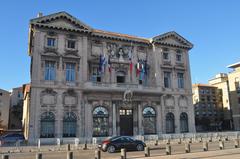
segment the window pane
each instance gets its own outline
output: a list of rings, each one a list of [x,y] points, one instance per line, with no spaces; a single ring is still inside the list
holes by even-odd
[[[183,73],[179,73],[177,74],[178,82],[178,88],[184,88],[184,78]]]
[[[164,87],[166,88],[170,88],[171,86],[171,82],[170,84],[171,81],[170,76],[170,72],[164,72]]]
[[[163,58],[164,60],[168,60],[169,58],[169,54],[165,52],[163,54]]]
[[[175,131],[175,126],[174,117],[173,113],[167,113],[166,118],[166,133],[174,133]]]
[[[67,43],[67,47],[71,49],[75,49],[75,41],[73,40],[68,40]]]
[[[93,112],[93,136],[108,136],[108,127],[109,129],[108,122],[109,118],[108,117],[108,113],[107,109],[101,106],[99,106],[95,108]]]
[[[150,134],[155,134],[156,132],[156,117],[144,117],[143,126],[144,124],[144,133],[145,135]]]
[[[42,114],[41,117],[41,122],[40,124],[41,128],[40,133],[41,131],[40,136],[40,137],[45,138],[50,138],[54,137],[55,129],[55,117],[53,113],[51,112],[46,112]]]
[[[73,112],[68,112],[70,113],[66,113],[63,120],[63,137],[76,137],[76,126],[77,118]]]
[[[75,81],[75,63],[66,63],[66,81]]]
[[[55,62],[53,61],[45,61],[45,75],[44,76],[45,80],[55,80]]]
[[[181,113],[180,118],[180,126],[181,132],[188,132],[189,131],[188,128],[188,117],[186,113]]]
[[[51,47],[55,46],[55,38],[47,38],[47,46],[51,46]]]

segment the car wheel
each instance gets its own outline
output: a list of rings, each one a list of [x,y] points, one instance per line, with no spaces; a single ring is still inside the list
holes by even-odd
[[[143,151],[144,150],[144,146],[142,144],[138,144],[136,147],[137,151]]]
[[[111,153],[115,152],[115,147],[113,145],[109,145],[107,149],[108,152]]]

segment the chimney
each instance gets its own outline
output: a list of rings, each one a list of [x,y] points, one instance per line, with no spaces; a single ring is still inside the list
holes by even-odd
[[[39,12],[37,15],[38,18],[43,16],[43,13]]]

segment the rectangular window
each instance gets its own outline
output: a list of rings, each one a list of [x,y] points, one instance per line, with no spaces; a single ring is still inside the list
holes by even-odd
[[[178,62],[182,62],[182,54],[178,53],[176,55],[176,61]]]
[[[240,96],[238,99],[238,104],[240,104]]]
[[[171,73],[169,72],[164,72],[164,87],[166,88],[170,88],[171,86]]]
[[[169,54],[166,52],[164,52],[163,55],[163,59],[165,60],[169,60]]]
[[[55,45],[55,38],[47,38],[47,46],[52,47],[56,46]]]
[[[177,73],[178,83],[178,88],[184,88],[184,74],[182,73]]]
[[[71,49],[75,49],[75,41],[73,40],[68,40],[67,43],[67,48]]]
[[[101,74],[99,72],[97,67],[93,67],[92,69],[92,73],[91,80],[93,82],[101,82]]]
[[[75,72],[76,74],[75,69],[75,63],[66,63],[66,81],[72,82],[75,81]]]
[[[117,76],[116,81],[117,79],[117,83],[124,83],[125,81],[125,77],[123,76]]]
[[[45,61],[45,80],[55,80],[55,73],[56,75],[55,71],[56,73],[55,66],[55,62],[53,61]]]

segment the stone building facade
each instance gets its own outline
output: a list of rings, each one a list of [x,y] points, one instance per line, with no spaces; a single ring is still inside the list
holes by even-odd
[[[22,87],[16,87],[18,88],[13,88],[11,91],[10,99],[10,103],[9,118],[9,129],[22,129],[22,120],[23,100],[23,96],[22,91],[23,93]]]
[[[239,131],[240,129],[240,62],[236,63],[235,63],[228,66],[228,68],[230,68],[233,70],[229,73],[228,74],[229,91],[230,99],[230,103],[232,111],[232,115],[234,127],[234,131],[235,130]]]
[[[205,131],[203,132],[212,131],[222,131],[223,127],[223,120],[224,116],[223,113],[222,90],[217,87],[205,84],[193,84],[192,88],[193,90],[193,101],[195,112],[195,119],[196,131],[200,131],[198,132]]]
[[[9,115],[10,99],[10,92],[6,91],[7,90],[0,89],[0,133],[1,135],[1,131],[7,130],[8,128],[9,119]]]
[[[222,126],[223,130],[233,130],[233,125],[231,109],[230,104],[230,99],[229,86],[228,75],[225,73],[222,73],[218,74],[213,78],[209,80],[209,84],[216,87],[222,92],[222,96],[223,112],[223,124]]]
[[[29,112],[29,132],[27,137],[30,142],[34,142],[40,138],[44,141],[52,141],[60,137],[64,142],[75,138],[79,138],[81,142],[86,139],[90,140],[94,137],[103,137],[117,135],[143,136],[147,137],[151,135],[158,137],[162,134],[171,133],[178,133],[195,132],[195,126],[192,99],[191,80],[189,58],[189,50],[194,46],[176,32],[169,32],[149,39],[94,29],[65,12],[61,12],[45,16],[40,16],[30,21],[29,36],[29,54],[31,58],[31,84]]]

